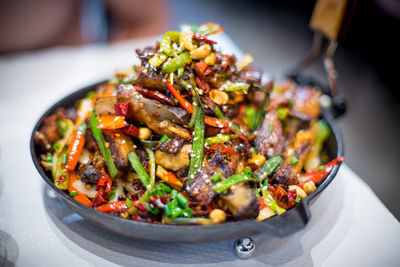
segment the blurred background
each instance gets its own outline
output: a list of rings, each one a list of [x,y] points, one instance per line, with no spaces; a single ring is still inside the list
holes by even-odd
[[[1,0],[0,5],[0,56],[5,57],[23,52],[44,49],[55,46],[79,46],[94,43],[113,43],[136,38],[159,35],[168,29],[178,29],[181,23],[199,24],[210,21],[220,23],[235,43],[244,51],[252,54],[257,65],[276,78],[282,77],[297,60],[304,56],[311,46],[313,34],[308,25],[316,0],[204,0],[200,1],[124,0]],[[400,207],[397,202],[400,188],[400,176],[397,172],[400,164],[400,104],[399,68],[400,28],[400,0],[365,0],[356,2],[347,33],[339,45],[335,57],[339,88],[348,101],[348,111],[339,121],[345,140],[345,158],[347,163],[372,189],[397,218],[400,219]],[[322,63],[318,61],[309,71],[321,80],[325,78]]]

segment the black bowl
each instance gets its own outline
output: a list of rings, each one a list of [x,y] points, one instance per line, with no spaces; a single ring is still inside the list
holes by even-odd
[[[336,165],[326,179],[322,181],[314,192],[309,195],[293,208],[281,215],[273,217],[261,222],[253,220],[249,220],[204,226],[200,225],[189,225],[185,226],[173,225],[165,225],[145,223],[129,220],[99,212],[77,202],[66,192],[60,190],[54,185],[51,173],[44,170],[40,162],[40,152],[34,142],[33,134],[42,126],[44,118],[53,113],[57,108],[62,107],[67,108],[73,106],[76,101],[85,97],[88,92],[94,90],[101,83],[97,83],[77,91],[60,100],[45,112],[36,124],[32,132],[30,147],[32,159],[36,168],[45,182],[52,188],[58,197],[70,208],[84,218],[111,231],[130,237],[152,240],[171,242],[211,242],[235,239],[265,232],[279,236],[287,236],[302,229],[311,220],[311,215],[309,207],[317,196],[332,182],[338,171],[340,164]],[[340,131],[333,117],[328,111],[324,110],[322,113],[324,118],[330,127],[332,132],[330,137],[327,141],[324,148],[327,153],[329,158],[332,159],[343,155],[343,144]]]

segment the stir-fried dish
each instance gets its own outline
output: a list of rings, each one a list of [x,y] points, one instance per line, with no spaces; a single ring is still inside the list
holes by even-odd
[[[208,36],[224,30],[218,25],[210,23],[197,26],[183,26],[181,32],[167,32],[155,46],[135,51],[142,62],[125,73],[119,72],[109,81],[90,92],[73,107],[57,109],[53,114],[45,118],[42,127],[35,134],[35,142],[42,152],[42,166],[51,173],[56,187],[67,192],[77,201],[98,211],[141,222],[169,224],[212,224],[245,219],[255,219],[260,221],[287,211],[316,189],[316,184],[324,179],[342,158],[337,158],[330,162],[322,148],[330,133],[330,129],[325,121],[320,118],[320,91],[310,86],[300,86],[288,81],[280,83],[262,82],[262,71],[252,65],[253,58],[248,54],[239,60],[232,55],[225,54],[215,48],[216,42]]]

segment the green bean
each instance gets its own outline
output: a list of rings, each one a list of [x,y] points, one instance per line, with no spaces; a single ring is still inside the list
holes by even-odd
[[[238,174],[236,174],[220,182],[213,186],[213,190],[220,193],[225,191],[229,189],[232,186],[239,183],[247,181],[255,181],[254,179],[246,174],[242,173]]]
[[[151,185],[150,178],[148,174],[144,168],[143,167],[137,155],[133,150],[132,152],[128,153],[128,159],[130,162],[135,171],[138,175],[143,185],[147,188],[152,188]]]
[[[185,51],[173,58],[171,58],[163,64],[162,69],[162,71],[166,73],[170,73],[174,72],[178,69],[182,67],[188,62],[190,61],[190,53],[189,51]]]
[[[193,127],[196,121],[197,115],[199,108],[198,109],[199,102],[198,104],[196,100],[192,106],[193,106],[193,113],[190,120],[188,124],[188,127],[191,128]]]
[[[100,150],[102,154],[104,159],[111,178],[115,177],[118,171],[112,158],[111,153],[109,148],[105,146],[105,140],[102,131],[97,127],[98,123],[98,121],[93,111],[90,117],[90,125],[93,135]]]
[[[205,117],[203,109],[201,105],[201,102],[198,95],[196,93],[196,97],[199,104],[197,108],[198,110],[195,123],[194,129],[194,133],[192,147],[191,158],[189,166],[187,182],[188,186],[192,183],[194,178],[197,173],[197,171],[201,168],[203,159],[204,140],[205,130],[205,123],[204,121]]]
[[[262,181],[268,176],[283,162],[284,158],[279,154],[278,154],[271,157],[262,165],[254,172],[253,177],[258,180],[257,181],[261,182]]]

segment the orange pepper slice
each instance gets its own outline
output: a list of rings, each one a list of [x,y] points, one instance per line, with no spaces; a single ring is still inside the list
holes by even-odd
[[[99,121],[97,127],[100,129],[110,130],[119,129],[124,127],[128,125],[128,124],[123,116],[109,115],[102,115],[99,117]]]

